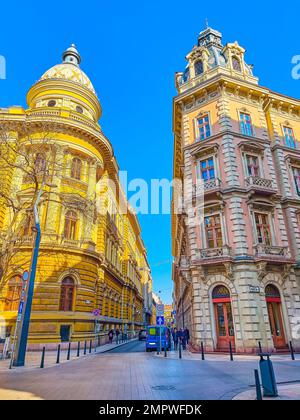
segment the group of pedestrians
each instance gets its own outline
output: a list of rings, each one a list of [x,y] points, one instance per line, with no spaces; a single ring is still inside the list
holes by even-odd
[[[176,327],[171,330],[171,332],[172,336],[174,345],[174,349],[177,350],[178,348],[178,344],[180,343],[182,347],[183,350],[186,350],[186,347],[189,342],[190,335],[189,330],[188,328],[181,328],[177,330],[177,328]]]
[[[118,328],[114,330],[112,328],[108,333],[109,343],[112,344],[114,336],[116,336],[116,344],[118,344],[122,341],[119,340],[123,339],[123,332],[121,331]]]

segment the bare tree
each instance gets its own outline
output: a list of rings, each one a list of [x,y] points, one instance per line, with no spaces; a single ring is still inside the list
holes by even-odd
[[[57,141],[54,137],[53,125],[49,132],[46,126],[40,125],[35,131],[24,124],[15,126],[3,125],[0,129],[0,294],[8,279],[9,271],[16,271],[29,262],[14,258],[24,245],[32,244],[33,212],[33,205],[38,194],[42,192],[41,206],[45,201],[54,200],[59,200],[59,197],[53,198],[53,186],[52,181],[55,176],[61,176],[63,164],[57,157]]]

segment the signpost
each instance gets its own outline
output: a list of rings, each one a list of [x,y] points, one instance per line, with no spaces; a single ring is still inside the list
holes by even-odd
[[[158,326],[159,324],[159,333],[160,337],[159,342],[159,353],[161,353],[161,326],[164,325],[164,316],[157,316],[156,318],[156,322]]]
[[[94,309],[93,312],[92,312],[95,317],[95,327],[94,331],[95,337],[95,348],[97,347],[97,343],[96,340],[97,333],[99,334],[99,329],[97,323],[97,317],[101,315],[101,313],[100,309]],[[99,335],[97,336],[99,337]]]

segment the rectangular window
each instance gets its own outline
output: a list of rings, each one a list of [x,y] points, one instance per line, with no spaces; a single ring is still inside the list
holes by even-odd
[[[240,125],[242,134],[249,136],[253,136],[253,128],[250,114],[245,113],[241,112],[240,115]]]
[[[271,243],[271,235],[270,231],[269,218],[267,214],[261,213],[255,213],[255,219],[256,229],[258,241],[259,244],[269,245],[270,247]]]
[[[246,155],[247,173],[248,176],[252,176],[256,177],[260,176],[259,163],[258,156]]]
[[[211,131],[208,114],[206,114],[198,118],[197,122],[198,126],[199,136],[198,140],[204,140],[209,137],[211,136]]]
[[[210,158],[200,161],[200,173],[201,179],[203,179],[205,181],[213,179],[215,179],[215,174],[214,161],[213,157],[210,157]]]
[[[298,196],[300,196],[300,168],[299,168],[293,167],[295,168],[292,168],[293,175],[296,189]]]
[[[287,147],[292,148],[294,149],[296,146],[294,134],[293,129],[289,127],[284,126],[283,129],[284,134],[285,144]]]
[[[222,235],[221,222],[220,215],[213,215],[211,216],[207,216],[204,220],[205,224],[205,228],[207,243],[208,248],[217,248],[222,247],[223,243]]]

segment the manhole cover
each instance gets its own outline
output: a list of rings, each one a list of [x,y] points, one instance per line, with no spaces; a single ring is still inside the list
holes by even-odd
[[[174,387],[176,386],[161,385],[157,386],[152,386],[152,389],[160,391],[168,391],[177,389]]]

